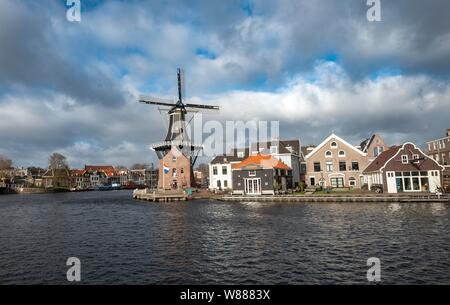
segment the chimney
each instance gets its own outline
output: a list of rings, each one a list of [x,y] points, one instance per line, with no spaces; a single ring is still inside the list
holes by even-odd
[[[447,129],[447,137],[450,137],[450,129]]]

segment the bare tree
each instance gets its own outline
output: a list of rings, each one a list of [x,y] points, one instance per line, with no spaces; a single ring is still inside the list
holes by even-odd
[[[8,170],[13,168],[13,164],[12,160],[8,159],[6,156],[2,155],[0,155],[0,170]]]
[[[198,165],[196,170],[201,172],[204,179],[208,178],[209,176],[209,168],[208,164],[202,163]]]
[[[53,153],[49,158],[49,169],[55,170],[56,169],[69,169],[69,166],[68,166],[66,157],[64,155],[57,153]]]
[[[132,165],[131,168],[132,170],[143,169],[149,168],[149,165],[142,163],[136,163]]]

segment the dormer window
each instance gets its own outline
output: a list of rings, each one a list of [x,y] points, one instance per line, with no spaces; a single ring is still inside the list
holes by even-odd
[[[332,156],[332,152],[330,151],[326,151],[325,155],[327,158],[331,158]]]
[[[413,156],[413,160],[418,160],[419,159],[419,155],[418,154],[414,154]]]
[[[402,160],[402,164],[408,164],[408,155],[403,155],[401,156]]]
[[[332,142],[331,144],[331,148],[337,148],[337,143],[336,142]]]

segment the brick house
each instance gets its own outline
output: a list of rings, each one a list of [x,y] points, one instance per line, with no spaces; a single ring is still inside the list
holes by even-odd
[[[366,154],[369,162],[371,162],[379,155],[383,152],[388,150],[389,146],[385,144],[385,143],[382,137],[378,134],[373,134],[372,136],[364,141],[360,144],[360,148],[364,154],[365,152]]]
[[[442,179],[442,186],[450,192],[450,129],[447,129],[446,137],[445,137],[427,142],[427,147],[426,154],[432,158],[445,168]]]
[[[364,183],[362,171],[365,169],[369,162],[366,153],[334,134],[332,134],[305,156],[306,166],[306,183],[311,186],[318,185],[323,187],[342,188],[346,187],[353,188],[360,188]]]
[[[160,161],[159,169],[158,188],[167,190],[182,189],[190,188],[193,177],[191,175],[191,171],[190,158],[182,154],[177,148],[173,147]]]
[[[440,165],[436,161],[429,157],[416,146],[412,143],[406,143],[400,146],[392,146],[389,150],[382,153],[365,169],[363,173],[367,178],[369,190],[376,188],[380,188],[387,193],[420,192],[435,192],[437,187],[441,187],[441,175],[444,167]]]

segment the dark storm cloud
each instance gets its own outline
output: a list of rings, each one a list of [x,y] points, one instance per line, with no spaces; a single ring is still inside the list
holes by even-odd
[[[2,44],[0,52],[0,82],[4,85],[19,85],[31,90],[40,89],[46,91],[50,90],[60,92],[70,96],[80,103],[98,103],[113,106],[119,106],[123,101],[124,92],[120,90],[116,80],[107,75],[94,66],[89,66],[89,62],[77,59],[77,53],[75,49],[69,54],[60,44],[61,34],[56,31],[55,24],[62,26],[71,26],[65,19],[65,11],[51,2],[39,5],[35,3],[28,6],[22,1],[0,1],[0,40]],[[39,9],[47,5],[44,9]]]
[[[156,109],[135,102],[139,92],[169,97],[176,94],[175,69],[181,65],[186,69],[188,100],[222,105],[220,117],[210,117],[221,120],[280,120],[282,137],[300,138],[303,143],[318,143],[332,131],[356,144],[372,132],[380,132],[392,145],[409,139],[420,145],[426,140],[440,135],[447,126],[450,101],[449,70],[450,38],[449,1],[382,0],[382,22],[369,23],[366,18],[366,0],[198,1],[95,1],[94,7],[84,0],[81,23],[69,23],[65,18],[65,1],[22,1],[2,0],[0,7],[0,131],[0,153],[6,153],[20,165],[45,164],[48,155],[55,150],[65,153],[73,166],[82,166],[85,162],[123,164],[153,160],[155,155],[148,149],[148,144],[160,140],[164,134],[164,125]]]

